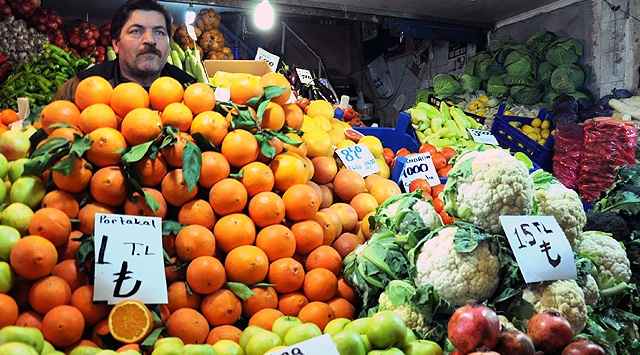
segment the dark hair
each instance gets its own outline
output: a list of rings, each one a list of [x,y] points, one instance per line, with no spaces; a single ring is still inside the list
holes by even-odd
[[[122,29],[129,18],[131,13],[136,10],[151,11],[155,11],[163,14],[165,20],[167,33],[171,34],[173,19],[171,13],[161,4],[156,0],[129,0],[119,8],[115,13],[111,21],[110,34],[112,39],[117,40],[120,38]]]

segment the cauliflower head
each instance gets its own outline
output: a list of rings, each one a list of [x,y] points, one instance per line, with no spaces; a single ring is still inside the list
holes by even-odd
[[[499,219],[500,215],[528,215],[532,213],[535,194],[534,185],[525,164],[514,157],[504,149],[489,149],[484,151],[474,151],[463,155],[453,166],[443,192],[444,209],[448,214],[470,223],[490,233],[497,233],[504,234]]]
[[[597,231],[586,231],[582,233],[582,240],[578,246],[577,251],[584,253],[595,259],[598,265],[599,279],[605,276],[609,276],[615,279],[629,282],[631,277],[630,263],[626,251],[618,241],[613,238],[611,234]]]
[[[541,313],[549,310],[557,312],[566,319],[568,320],[575,334],[579,334],[585,327],[587,320],[587,307],[583,291],[575,280],[557,280],[552,282],[546,282],[529,287],[524,289],[522,298],[533,305],[534,313]]]
[[[586,304],[589,306],[595,306],[600,298],[600,292],[596,279],[590,274],[584,275],[584,284],[582,287]]]
[[[419,247],[419,253],[416,258],[415,266],[416,270],[415,283],[417,287],[429,284],[433,286],[442,299],[456,306],[461,306],[471,299],[481,302],[489,298],[497,289],[499,282],[499,271],[500,267],[498,257],[492,254],[487,241],[481,241],[474,250],[467,252],[459,252],[455,250],[454,237],[460,228],[456,226],[447,226],[438,230],[436,234]]]
[[[379,297],[379,306],[378,310],[390,310],[400,315],[408,327],[422,336],[428,333],[431,328],[426,324],[423,316],[417,308],[413,307],[409,303],[395,304],[386,293],[382,292]]]

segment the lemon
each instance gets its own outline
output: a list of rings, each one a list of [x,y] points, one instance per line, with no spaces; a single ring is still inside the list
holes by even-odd
[[[333,146],[336,146],[341,142],[346,139],[346,137],[343,129],[332,129],[328,131],[329,137],[330,135],[331,141]]]
[[[482,111],[477,112],[475,114],[479,116],[483,116],[482,117],[486,116],[486,112]]]
[[[474,102],[473,104],[471,104],[468,106],[468,110],[471,112],[473,112],[477,110],[477,106]]]
[[[337,144],[336,146],[336,150],[338,150],[343,149],[356,144],[355,142],[349,139],[345,139]]]
[[[483,95],[478,99],[482,102],[487,102],[489,99],[487,95]]]
[[[527,134],[528,137],[534,141],[538,141],[536,140],[540,139],[540,136],[533,132],[531,132]]]
[[[526,124],[522,126],[522,131],[527,134],[532,133],[534,131],[532,126],[528,125],[526,125]]]
[[[504,115],[509,116],[513,116],[513,113],[509,110],[505,110],[504,113]]]
[[[532,119],[531,126],[536,127],[541,127],[541,124],[542,122],[540,118],[535,118],[533,121]]]
[[[358,140],[359,145],[360,144],[364,144],[370,151],[375,158],[378,158],[382,156],[383,146],[379,138],[376,137],[371,135],[366,135]]]
[[[545,145],[546,141],[546,139],[540,138],[542,139],[538,139],[537,142],[539,144],[543,146]]]
[[[320,128],[313,128],[303,134],[302,139],[306,143],[307,147],[307,157],[313,158],[319,156],[328,156],[333,155],[334,151],[331,137],[328,132]]]
[[[386,163],[383,158],[375,158],[376,162],[378,165],[380,169],[380,171],[376,173],[386,179],[390,178],[390,169],[388,165]]]
[[[541,137],[545,139],[547,139],[550,134],[550,131],[547,129],[543,129],[540,133]]]
[[[512,127],[516,128],[520,127],[519,126],[518,122],[514,121],[510,121],[509,123]]]
[[[546,120],[544,122],[543,120],[540,127],[543,129],[549,129],[550,127],[550,121]]]
[[[306,132],[312,129],[317,128],[317,126],[314,119],[307,115],[304,115],[303,118],[303,124],[301,128],[302,132]]]
[[[484,104],[483,102],[479,102],[475,105],[477,105],[477,109],[475,110],[484,110],[486,109]]]
[[[317,116],[313,118],[313,120],[317,128],[320,128],[326,131],[332,130],[333,126],[329,118],[322,116]]]

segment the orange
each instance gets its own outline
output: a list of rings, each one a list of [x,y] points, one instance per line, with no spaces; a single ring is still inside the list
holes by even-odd
[[[336,318],[333,309],[326,303],[318,301],[312,301],[308,303],[308,304],[301,308],[299,313],[298,318],[304,322],[308,322],[316,324],[322,331],[328,322]]]
[[[334,240],[331,246],[338,251],[340,255],[343,259],[352,251],[359,245],[364,243],[364,238],[360,238],[355,234],[347,232],[343,233]]]
[[[11,250],[9,258],[10,264],[16,274],[30,280],[35,280],[45,276],[51,273],[57,262],[58,254],[54,244],[43,237],[35,235],[28,235],[23,237],[16,242]]]
[[[122,120],[120,130],[125,139],[130,146],[134,146],[154,140],[161,134],[163,126],[162,119],[158,113],[146,107],[139,108],[135,108],[127,113]]]
[[[323,211],[320,211],[314,216],[314,220],[322,227],[323,231],[323,245],[329,245],[341,234],[342,224],[339,215],[334,211],[336,218],[330,215],[331,212],[327,213],[327,210]]]
[[[210,141],[214,146],[219,147],[229,130],[229,126],[227,120],[218,112],[208,110],[200,113],[195,116],[191,124],[189,132],[192,135],[199,133]]]
[[[94,286],[89,284],[78,287],[72,294],[70,304],[75,307],[82,313],[87,326],[92,326],[104,319],[106,319],[111,309],[111,306],[105,303],[93,302],[94,290]]]
[[[80,110],[76,104],[70,101],[64,100],[56,100],[46,105],[42,110],[40,114],[40,121],[45,132],[49,135],[56,127],[63,127],[65,124],[70,126],[79,127]]]
[[[379,204],[378,204],[377,200],[373,195],[366,192],[362,192],[364,193],[360,193],[353,197],[349,203],[356,211],[358,216],[358,220],[363,220],[364,216],[371,212],[375,212]]]
[[[161,118],[164,125],[169,125],[177,129],[182,132],[188,132],[191,126],[193,119],[193,114],[188,106],[187,106],[181,102],[174,102],[167,105],[164,109],[161,114]]]
[[[179,168],[183,167],[183,151],[187,144],[195,144],[196,142],[190,134],[183,132],[177,132],[175,140],[166,145],[161,148],[161,152],[162,156],[170,167]]]
[[[136,174],[140,176],[136,180],[144,187],[153,187],[159,185],[169,169],[165,159],[163,158],[161,154],[157,154],[153,158],[148,155],[130,165],[135,169]]]
[[[338,170],[336,159],[332,156],[318,156],[311,159],[312,163],[314,167],[314,172],[312,180],[318,184],[326,184],[332,182]]]
[[[258,142],[255,136],[250,132],[243,129],[236,129],[228,133],[221,142],[220,151],[225,157],[231,166],[240,168],[257,159],[260,150]]]
[[[116,129],[118,128],[118,121],[115,113],[111,107],[107,104],[101,103],[95,103],[82,110],[79,117],[79,127],[82,132],[86,134],[89,133],[98,128],[104,127],[108,127]]]
[[[274,308],[265,308],[258,311],[249,318],[248,325],[254,325],[264,329],[268,331],[271,331],[273,323],[275,322],[275,320],[285,315],[284,313]]]
[[[330,306],[334,312],[336,318],[346,318],[352,320],[356,317],[356,310],[354,305],[349,301],[344,298],[340,297],[335,297],[330,300],[325,302]]]
[[[264,143],[261,144],[261,148],[257,160],[266,164],[267,164],[277,155],[281,153],[284,149],[284,144],[281,139],[277,137],[272,137],[268,142],[269,147],[273,148],[273,151],[265,153],[263,150],[265,148]]]
[[[208,344],[214,344],[220,340],[230,340],[239,343],[239,340],[242,333],[241,329],[235,326],[231,325],[220,325],[212,328],[208,335],[206,342]]]
[[[172,313],[182,308],[188,308],[196,310],[199,308],[202,299],[202,295],[196,292],[194,292],[190,289],[191,285],[187,285],[185,281],[178,280],[170,284],[167,289],[168,304],[167,304],[170,311]]]
[[[224,178],[213,185],[209,192],[209,202],[214,210],[218,215],[223,216],[233,213],[238,213],[244,210],[248,200],[248,192],[241,182],[232,178]]]
[[[274,176],[272,171],[267,164],[257,161],[253,161],[243,166],[240,170],[241,177],[238,179],[245,187],[250,198],[261,192],[272,191],[274,184]]]
[[[149,89],[149,100],[152,108],[159,111],[163,111],[170,103],[180,103],[183,101],[184,89],[179,81],[169,76],[162,76],[155,80],[151,85]]]
[[[149,94],[140,84],[133,82],[119,83],[113,90],[110,105],[118,116],[123,118],[131,111],[138,108],[149,108]]]
[[[371,225],[370,217],[374,216],[376,212],[371,212],[367,214],[366,214],[360,222],[360,227],[358,233],[358,234],[362,234],[366,241],[367,240],[374,234],[375,230],[375,225]],[[372,229],[373,226],[373,231]]]
[[[214,89],[209,85],[205,83],[192,83],[184,90],[183,103],[191,110],[194,115],[198,115],[199,113],[212,110],[215,106],[216,102]]]
[[[216,241],[213,234],[210,230],[203,226],[194,224],[186,226],[180,230],[176,236],[175,241],[175,246],[178,258],[183,261],[190,261],[200,256],[210,256],[214,255],[216,248]]]
[[[227,278],[229,281],[240,282],[246,285],[251,285],[263,281],[267,275],[269,264],[267,255],[259,248],[253,245],[241,245],[229,251],[224,262]]]
[[[300,135],[294,132],[290,132],[285,134],[293,143],[284,142],[283,149],[284,152],[289,152],[294,153],[298,155],[303,158],[307,156],[308,147],[306,143]]]
[[[0,294],[0,313],[2,316],[0,319],[0,329],[5,328],[3,327],[14,325],[18,319],[19,313],[18,306],[16,302],[11,296],[1,293]]]
[[[291,96],[291,85],[289,81],[282,73],[274,72],[264,73],[260,78],[260,82],[263,88],[270,86],[275,86],[280,87],[286,89],[281,94],[275,97],[271,98],[271,102],[275,103],[279,105],[285,105]]]
[[[269,283],[274,285],[274,289],[280,294],[292,292],[300,290],[303,284],[305,276],[305,270],[302,264],[298,261],[290,257],[283,257],[270,263],[267,278]]]
[[[333,204],[334,198],[334,193],[332,188],[330,184],[322,184],[318,185],[322,194],[322,198],[321,199],[322,201],[320,207],[321,209],[326,208]]]
[[[56,347],[67,347],[81,340],[84,331],[85,325],[84,319],[82,313],[75,307],[68,305],[60,305],[52,309],[43,317],[42,324],[42,331],[44,339]]]
[[[229,88],[230,100],[234,103],[242,105],[246,104],[250,99],[254,99],[260,98],[264,94],[264,90],[260,81],[260,77],[254,76],[248,76],[246,77],[241,77],[237,79],[233,80]]]
[[[58,262],[71,259],[75,260],[77,251],[81,243],[81,242],[75,239],[81,237],[83,233],[78,230],[74,230],[69,234],[68,241],[64,244],[61,247],[57,248],[58,252]]]
[[[264,191],[266,192],[261,192],[251,198],[248,204],[248,214],[258,227],[264,227],[280,223],[284,220],[285,212],[285,203],[279,195],[270,191]]]
[[[229,176],[230,170],[230,165],[224,156],[218,152],[212,151],[202,152],[202,163],[198,183],[203,187],[209,189],[217,182]]]
[[[17,112],[14,110],[10,108],[5,108],[7,109],[3,109],[0,113],[0,122],[3,124],[8,126],[10,124],[15,122],[19,120],[19,116]]]
[[[325,100],[316,100],[309,104],[309,105],[306,109],[305,113],[312,118],[318,116],[322,116],[328,118],[334,118],[335,112],[332,104]]]
[[[48,135],[48,139],[55,138],[64,138],[69,140],[70,141],[75,141],[75,136],[73,135],[77,135],[81,137],[84,135],[82,131],[77,127],[74,127],[69,126],[65,127],[56,128]]]
[[[285,115],[285,124],[292,129],[297,130],[301,130],[304,119],[304,114],[301,108],[297,104],[293,103],[283,104],[283,108]]]
[[[45,195],[41,202],[41,208],[46,208],[48,207],[57,209],[62,211],[70,218],[75,218],[79,210],[79,204],[75,197],[69,193],[62,190],[55,189],[57,190],[52,190]]]
[[[60,277],[67,283],[71,291],[74,292],[78,288],[89,283],[89,275],[87,269],[80,270],[80,265],[76,259],[66,259],[58,262],[52,271],[52,275]]]
[[[190,190],[183,174],[183,169],[174,169],[165,175],[161,183],[161,192],[167,202],[174,206],[181,206],[196,197],[199,189],[197,184]]]
[[[245,317],[250,318],[259,311],[266,308],[270,308],[275,309],[278,303],[278,297],[276,291],[273,287],[269,286],[258,286],[250,288],[253,294],[246,299],[241,301],[242,307],[242,313]]]
[[[121,301],[114,305],[108,316],[108,324],[111,335],[117,340],[126,344],[135,343],[139,343],[147,337],[153,329],[153,315],[146,305],[140,301],[134,299]]]
[[[348,203],[350,200],[358,194],[366,191],[366,186],[364,178],[356,171],[348,169],[342,169],[337,172],[334,178],[333,183],[334,190],[337,196],[343,201]]]
[[[154,212],[148,205],[145,198],[137,192],[133,193],[132,199],[127,199],[124,204],[124,208],[125,214],[137,216],[151,216],[164,218],[167,213],[167,204],[165,198],[159,190],[147,187],[143,187],[142,190],[152,197],[159,205],[158,209]]]
[[[29,303],[33,310],[43,315],[56,306],[69,304],[71,297],[71,289],[66,281],[59,276],[49,275],[35,281],[31,286],[29,293]]]
[[[29,222],[28,228],[29,230],[29,234],[42,236],[52,242],[57,247],[59,247],[66,243],[72,227],[70,218],[66,213],[58,209],[50,207],[45,207],[35,211]]]
[[[90,202],[83,206],[80,210],[78,214],[79,223],[77,228],[84,233],[89,234],[93,234],[93,231],[95,219],[95,214],[97,213],[112,214],[116,213],[116,209],[114,207],[110,206],[97,202]]]
[[[292,186],[298,184],[304,184],[309,180],[307,175],[301,172],[307,171],[307,164],[305,160],[299,156],[293,153],[286,153],[286,152],[278,155],[271,161],[269,165],[274,175],[274,188],[278,191],[283,192]]]
[[[305,132],[302,137],[307,146],[307,157],[312,158],[320,156],[333,156],[334,150],[335,150],[332,143],[331,138],[328,132],[320,128],[313,128],[306,131]]]
[[[91,105],[98,103],[109,105],[110,103],[113,92],[113,88],[109,81],[100,76],[90,76],[80,81],[77,86],[74,95],[74,99],[76,104],[82,111]]]
[[[166,327],[167,335],[171,337],[178,337],[186,344],[204,344],[209,332],[209,325],[206,318],[199,311],[189,308],[181,308],[171,313],[169,318],[166,323]]]
[[[282,196],[282,200],[284,201],[286,214],[287,219],[294,221],[300,221],[309,219],[313,219],[319,208],[321,202],[320,198],[314,189],[310,186],[306,184],[296,184],[285,190]]]
[[[203,297],[200,307],[203,315],[210,326],[231,325],[237,322],[242,313],[241,301],[233,292],[228,289],[220,289]]]
[[[88,134],[88,136],[92,141],[90,148],[85,152],[85,156],[88,161],[100,167],[119,164],[123,153],[123,150],[127,148],[127,143],[122,133],[114,128],[108,127],[102,127],[96,129]]]
[[[327,301],[334,297],[337,293],[337,276],[330,270],[321,267],[307,270],[302,289],[306,297],[311,301]]]
[[[283,108],[278,104],[273,102],[269,102],[266,107],[263,113],[262,120],[259,126],[265,129],[270,129],[278,131],[284,126],[285,122],[285,113]]]
[[[345,299],[352,303],[352,304],[358,301],[359,297],[356,292],[354,288],[351,284],[346,281],[341,274],[338,278],[338,289],[337,296]]]
[[[333,272],[337,276],[339,276],[342,270],[342,258],[336,249],[328,245],[323,245],[316,248],[309,253],[305,259],[304,267],[307,272],[317,268],[323,268]]]
[[[376,174],[372,174],[365,177],[365,187],[368,192],[371,192],[371,189],[373,185],[377,182],[381,180],[386,180],[385,178],[380,175]]]
[[[38,328],[36,329],[42,330],[42,322],[43,316],[32,310],[28,310],[19,313],[15,322],[10,325],[14,324],[20,326]],[[0,320],[0,325],[4,321],[11,321],[12,317],[11,305],[7,303],[6,312],[8,318]],[[11,299],[15,303],[15,299],[8,295],[0,294],[0,298],[7,297]],[[4,309],[6,307],[1,307]]]
[[[97,201],[104,204],[115,207],[123,204],[127,198],[128,194],[128,182],[123,169],[118,166],[107,166],[96,171],[92,177],[90,182],[89,189],[91,196]]]
[[[194,199],[181,206],[178,212],[177,221],[182,224],[185,225],[197,224],[211,230],[215,224],[216,218],[213,209],[209,203],[202,199]]]
[[[84,339],[80,342],[90,341],[94,343],[92,346],[97,348],[102,346],[103,348],[104,344],[101,337],[110,336],[109,328],[108,323],[108,317],[99,322],[90,329],[90,340]],[[80,345],[79,344],[73,344],[76,346]],[[86,344],[89,345],[91,344]]]
[[[256,237],[256,228],[254,223],[248,215],[241,213],[233,213],[222,217],[216,222],[213,231],[216,241],[216,247],[220,250],[226,253],[239,246],[250,245],[254,244]]]
[[[319,185],[316,183],[310,180],[306,182],[306,185],[312,187],[318,197],[320,201],[320,205],[322,205],[323,193],[323,192]]]
[[[342,224],[342,232],[353,232],[357,226],[358,220],[358,215],[356,210],[352,206],[347,203],[341,202],[332,204],[329,208],[335,210],[341,218]]]
[[[174,240],[174,237],[170,236],[165,236],[167,237],[163,237],[163,248],[167,253],[170,257],[170,261],[168,265],[166,262],[164,267],[166,282],[168,284],[172,284],[172,283],[183,279],[186,273],[184,266],[175,255],[175,249],[171,252],[167,251],[168,247],[165,247],[164,240]]]
[[[293,256],[295,252],[295,238],[292,231],[287,227],[281,224],[273,224],[260,229],[256,237],[255,245],[264,251],[268,258],[269,262],[272,262],[279,259]]]
[[[201,256],[192,260],[187,268],[186,275],[186,280],[190,288],[197,293],[205,295],[212,293],[220,289],[226,283],[225,269],[220,260],[212,256]]]
[[[374,196],[379,205],[385,202],[389,197],[401,194],[402,192],[399,186],[395,181],[387,179],[383,179],[373,184],[370,190],[371,195]]]
[[[302,308],[309,303],[309,301],[304,294],[298,291],[294,291],[289,293],[281,294],[279,298],[278,305],[278,309],[284,314],[288,316],[297,316]]]
[[[302,255],[306,255],[314,249],[323,244],[324,238],[324,232],[321,225],[313,219],[309,219],[296,222],[290,227],[296,240],[296,253]]]

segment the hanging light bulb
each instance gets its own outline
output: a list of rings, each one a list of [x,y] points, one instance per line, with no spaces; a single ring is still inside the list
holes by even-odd
[[[262,30],[267,30],[273,25],[275,16],[273,9],[268,0],[263,0],[257,7],[254,14],[254,22],[257,27]]]
[[[189,3],[189,5],[186,11],[186,15],[185,19],[186,24],[190,25],[191,24],[195,21],[196,13],[195,9],[192,4],[193,3]]]

